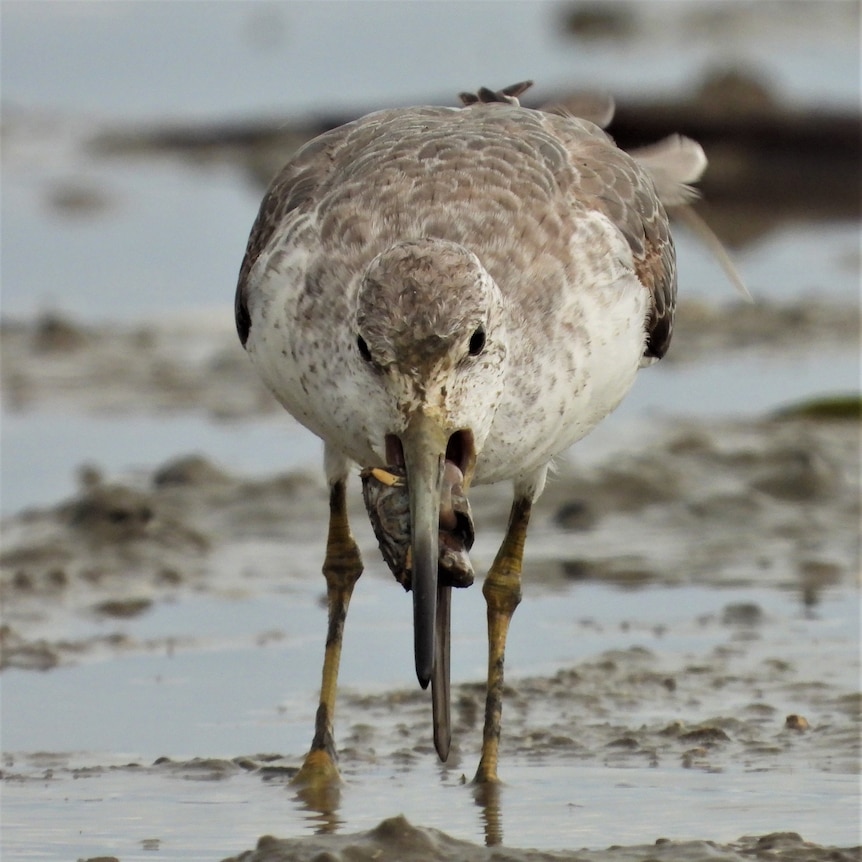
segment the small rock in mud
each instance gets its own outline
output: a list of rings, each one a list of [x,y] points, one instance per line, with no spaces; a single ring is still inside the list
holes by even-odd
[[[88,490],[65,507],[67,522],[70,526],[88,533],[92,539],[108,542],[136,539],[145,535],[148,525],[152,522],[154,515],[151,499],[146,495],[122,486],[98,486]]]
[[[697,742],[702,745],[709,746],[717,743],[731,741],[726,732],[720,728],[711,726],[697,728],[680,734],[679,739],[686,742]]]
[[[762,609],[758,604],[750,602],[728,603],[722,611],[722,623],[726,625],[745,626],[754,626],[763,622],[764,616]]]
[[[153,476],[153,484],[157,487],[163,487],[171,485],[201,485],[229,481],[229,477],[217,467],[204,457],[197,455],[189,455],[169,462],[157,470]]]
[[[776,452],[769,458],[770,462],[752,482],[753,488],[778,499],[789,501],[805,501],[822,499],[835,492],[838,481],[837,473],[831,464],[815,451],[805,446],[785,448]]]
[[[138,616],[147,610],[152,606],[152,600],[148,598],[139,598],[131,597],[129,598],[108,600],[101,602],[94,606],[93,610],[98,614],[105,616],[122,619],[128,619]]]
[[[32,347],[36,352],[45,353],[64,353],[79,349],[87,345],[89,340],[87,333],[82,329],[66,319],[54,313],[50,313],[39,318],[35,325],[32,335]]]
[[[810,725],[807,719],[803,716],[796,714],[791,714],[786,717],[785,724],[786,729],[799,732],[803,732],[810,729]]]
[[[562,529],[569,531],[586,531],[592,529],[599,520],[599,516],[593,507],[581,500],[572,500],[559,508],[554,517],[555,524]]]

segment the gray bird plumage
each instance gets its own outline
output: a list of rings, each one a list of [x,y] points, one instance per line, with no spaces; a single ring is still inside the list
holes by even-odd
[[[530,82],[462,96],[463,108],[419,107],[379,111],[319,136],[301,149],[270,184],[253,227],[239,276],[235,305],[238,335],[265,382],[289,412],[324,440],[327,477],[333,490],[326,573],[330,594],[330,627],[342,617],[361,564],[347,529],[342,495],[351,461],[369,469],[393,465],[407,482],[397,510],[409,510],[409,546],[389,555],[409,561],[414,599],[417,672],[422,683],[434,682],[435,740],[442,757],[448,749],[448,587],[437,579],[438,510],[456,482],[459,497],[473,484],[512,479],[516,497],[507,536],[484,585],[489,604],[489,689],[480,777],[495,779],[505,631],[519,597],[521,554],[532,502],[542,491],[550,460],[591,430],[627,393],[639,368],[663,357],[671,340],[677,288],[675,255],[665,206],[684,202],[706,162],[697,144],[678,137],[629,156],[599,127],[586,119],[523,108],[517,101]],[[337,663],[328,646],[341,638],[337,626],[329,636],[315,746],[321,751],[332,749],[330,727]],[[349,558],[352,581],[345,581],[343,557]]]

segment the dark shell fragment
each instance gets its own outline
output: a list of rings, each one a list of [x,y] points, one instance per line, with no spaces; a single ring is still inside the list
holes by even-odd
[[[389,466],[382,470],[371,468],[361,471],[364,502],[383,557],[399,582],[407,590],[411,590],[412,574],[410,555],[410,524],[409,495],[404,467]],[[451,509],[442,518],[448,524],[455,524],[449,529],[440,528],[439,533],[438,581],[442,586],[467,587],[473,583],[474,573],[468,554],[475,537],[470,506],[460,484],[451,484]],[[444,492],[444,499],[448,499],[450,495]],[[455,475],[460,476],[456,468]]]

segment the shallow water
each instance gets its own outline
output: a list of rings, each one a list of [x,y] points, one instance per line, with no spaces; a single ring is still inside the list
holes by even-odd
[[[686,840],[717,832],[710,824],[732,824],[733,835],[769,833],[783,820],[816,843],[824,817],[852,825],[856,813],[854,782],[827,774],[801,782],[791,773],[749,773],[740,768],[718,777],[709,773],[661,769],[641,770],[586,766],[576,769],[547,765],[512,764],[500,796],[500,819],[506,844],[539,848],[606,847],[608,834],[620,843],[653,843],[656,839]],[[12,859],[88,858],[109,851],[124,860],[153,859],[155,849],[162,857],[179,860],[213,860],[252,847],[260,835],[277,830],[281,835],[322,830],[326,820],[315,812],[304,811],[288,787],[241,773],[225,780],[200,780],[191,775],[167,776],[122,768],[95,775],[57,776],[38,782],[8,782],[4,789],[4,826],[14,839],[3,844]],[[343,786],[338,820],[350,825],[351,831],[375,826],[397,796],[408,819],[481,844],[487,830],[482,809],[474,802],[472,790],[430,766],[397,774],[372,768]],[[858,830],[851,826],[826,831],[825,842],[848,846],[858,841]],[[724,789],[729,779],[734,783],[731,795]],[[672,825],[667,825],[669,807],[673,810]],[[35,848],[48,845],[50,853]]]
[[[747,589],[743,601],[759,610],[752,624],[731,622],[739,591],[696,587],[624,591],[593,583],[528,596],[517,614],[507,655],[515,688],[527,667],[535,675],[609,655],[624,663],[627,652],[646,651],[662,674],[678,678],[685,695],[673,703],[637,696],[624,713],[604,717],[589,708],[569,732],[588,741],[610,721],[610,741],[589,751],[531,754],[504,736],[504,778],[496,823],[507,845],[555,848],[644,843],[658,838],[732,840],[741,835],[793,829],[814,842],[847,846],[858,840],[856,813],[858,777],[850,756],[828,755],[800,733],[788,750],[784,714],[804,712],[817,735],[836,719],[827,692],[853,690],[860,669],[847,650],[858,637],[858,608],[844,589],[827,593],[812,614],[795,595]],[[196,598],[156,607],[136,620],[101,624],[129,638],[129,655],[94,656],[81,664],[41,674],[7,669],[4,676],[4,845],[11,858],[43,859],[111,852],[126,860],[145,857],[141,842],[153,839],[171,859],[212,859],[250,846],[265,831],[289,834],[321,828],[321,814],[307,810],[281,778],[267,779],[226,762],[193,764],[189,758],[254,757],[257,751],[282,751],[294,765],[305,748],[319,670],[308,655],[317,653],[324,618],[311,585],[303,582],[277,596]],[[462,781],[476,763],[477,733],[456,741],[453,765],[441,766],[430,753],[430,721],[408,704],[368,709],[368,694],[399,689],[410,677],[410,633],[401,590],[376,580],[358,592],[346,639],[340,736],[348,742],[340,804],[330,816],[351,831],[370,828],[397,809],[411,820],[481,844],[488,816]],[[677,719],[681,703],[697,700],[686,719],[728,727],[727,752],[701,753],[702,763],[682,769],[678,751],[660,752],[655,763],[617,757],[612,738],[641,726],[662,727]],[[473,590],[457,595],[452,670],[456,684],[482,677],[481,595]],[[794,685],[765,676],[752,691],[746,675],[779,659],[793,668]],[[754,701],[768,708],[764,737],[754,740],[742,721]],[[686,681],[685,667],[716,663],[718,655],[730,656],[722,673]],[[536,700],[529,723],[535,730],[559,708]],[[374,725],[373,748],[357,756],[351,753],[369,721]],[[396,753],[404,742],[424,750],[405,759]],[[177,766],[152,764],[168,754]],[[517,736],[520,723],[513,715],[510,734]],[[402,662],[380,661],[395,652]]]
[[[306,660],[318,652],[326,614],[319,604],[319,583],[288,584],[282,593],[211,598],[193,596],[157,606],[131,621],[79,617],[49,628],[58,640],[121,634],[126,644],[118,651],[96,649],[84,662],[42,674],[14,669],[5,671],[3,744],[6,751],[134,751],[141,758],[209,756],[284,749],[300,755],[308,743],[308,712],[316,702],[319,671],[316,661]],[[705,656],[735,637],[752,636],[745,644],[747,662],[766,661],[765,649],[793,664],[798,673],[850,690],[858,678],[858,662],[840,660],[858,634],[858,609],[841,590],[826,594],[813,613],[806,613],[799,596],[754,589],[745,590],[745,603],[756,606],[768,621],[747,630],[722,624],[722,611],[737,599],[732,590],[698,587],[623,589],[590,583],[570,586],[546,594],[530,595],[518,612],[507,651],[513,683],[528,670],[530,674],[547,674],[605,651],[643,646],[661,658]],[[358,591],[352,604],[341,677],[345,690],[371,694],[411,685],[409,598],[392,585],[375,580]],[[485,667],[484,604],[479,589],[459,593],[453,612],[453,683],[481,680]],[[726,691],[711,701],[708,692],[698,692],[705,718],[711,710],[734,712],[745,704],[728,701]],[[625,720],[634,725],[656,719],[648,711],[629,710]],[[64,703],[62,728],[48,707],[53,700]]]

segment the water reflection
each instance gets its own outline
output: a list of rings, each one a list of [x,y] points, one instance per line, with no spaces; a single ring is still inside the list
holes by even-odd
[[[295,792],[293,797],[301,811],[305,813],[305,820],[316,834],[333,834],[347,822],[338,815],[342,799],[342,787],[340,779],[338,782],[323,782],[319,784],[291,785]]]
[[[348,820],[355,820],[350,813],[350,806],[343,793],[343,779],[335,782],[322,782],[312,785],[301,785],[291,782],[292,798],[306,826],[308,832],[318,835],[336,834],[347,829],[355,829],[355,821],[348,827]],[[497,783],[479,783],[472,782],[467,789],[471,794],[478,810],[478,820],[475,829],[470,829],[476,837],[483,836],[485,845],[489,847],[501,845],[504,839],[502,805],[503,784]],[[449,797],[454,791],[453,776],[447,764],[440,764],[440,787]],[[364,814],[370,814],[369,807],[374,808],[374,803],[367,797],[363,803]],[[469,783],[462,777],[459,783],[465,784]]]
[[[483,827],[485,842],[488,847],[503,844],[503,828],[501,803],[501,785],[497,783],[482,783],[474,785],[473,792],[475,801],[480,810],[480,819]]]

